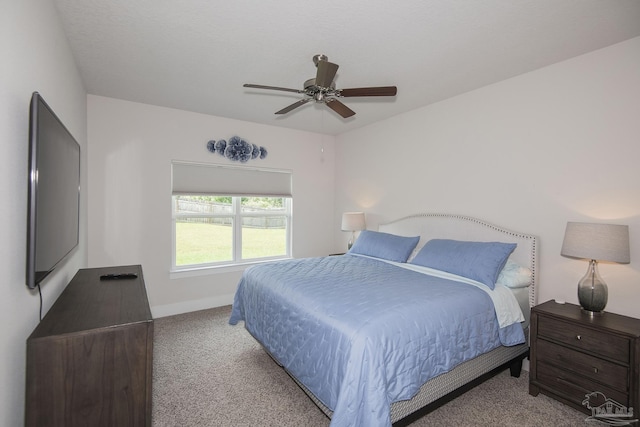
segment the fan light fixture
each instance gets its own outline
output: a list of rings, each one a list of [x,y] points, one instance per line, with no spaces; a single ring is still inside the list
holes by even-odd
[[[280,87],[251,84],[244,84],[243,87],[291,92],[306,95],[304,98],[276,112],[277,115],[285,114],[311,101],[319,103],[323,103],[344,118],[352,117],[356,113],[336,98],[351,97],[384,96],[395,96],[398,89],[394,86],[369,87],[342,89],[337,89],[334,80],[339,66],[328,61],[328,56],[320,54],[313,57],[313,62],[317,68],[316,77],[306,80],[303,85],[303,89],[293,89]]]

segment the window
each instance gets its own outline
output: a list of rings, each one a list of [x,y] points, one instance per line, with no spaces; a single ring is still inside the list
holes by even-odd
[[[286,257],[290,255],[289,246],[290,198],[180,195],[173,196],[175,257],[174,267],[178,269],[191,266],[216,265]]]
[[[291,176],[290,172],[182,163],[174,162],[172,180],[173,189],[172,204],[173,243],[172,270],[177,271],[198,268],[240,264],[266,260],[287,258],[291,256],[291,221],[292,217]]]

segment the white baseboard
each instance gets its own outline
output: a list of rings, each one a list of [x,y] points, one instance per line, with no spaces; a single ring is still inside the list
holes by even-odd
[[[171,304],[155,306],[151,307],[152,316],[154,319],[164,317],[191,312],[233,304],[234,294],[227,294],[229,295],[220,296],[213,298],[201,299]]]

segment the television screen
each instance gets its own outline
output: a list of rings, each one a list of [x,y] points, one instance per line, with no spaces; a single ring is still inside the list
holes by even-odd
[[[30,108],[29,153],[28,213],[27,222],[27,262],[26,281],[29,288],[33,289],[78,245],[79,235],[80,146],[71,134],[39,94],[35,91],[32,96]]]

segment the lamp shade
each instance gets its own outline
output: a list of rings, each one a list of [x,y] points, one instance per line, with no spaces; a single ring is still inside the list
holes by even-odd
[[[360,231],[366,229],[365,216],[363,212],[345,212],[342,216],[342,220],[341,231]]]
[[[628,226],[624,225],[589,223],[568,222],[566,228],[561,253],[562,256],[600,261],[605,261],[621,263],[630,263],[629,234]]]

